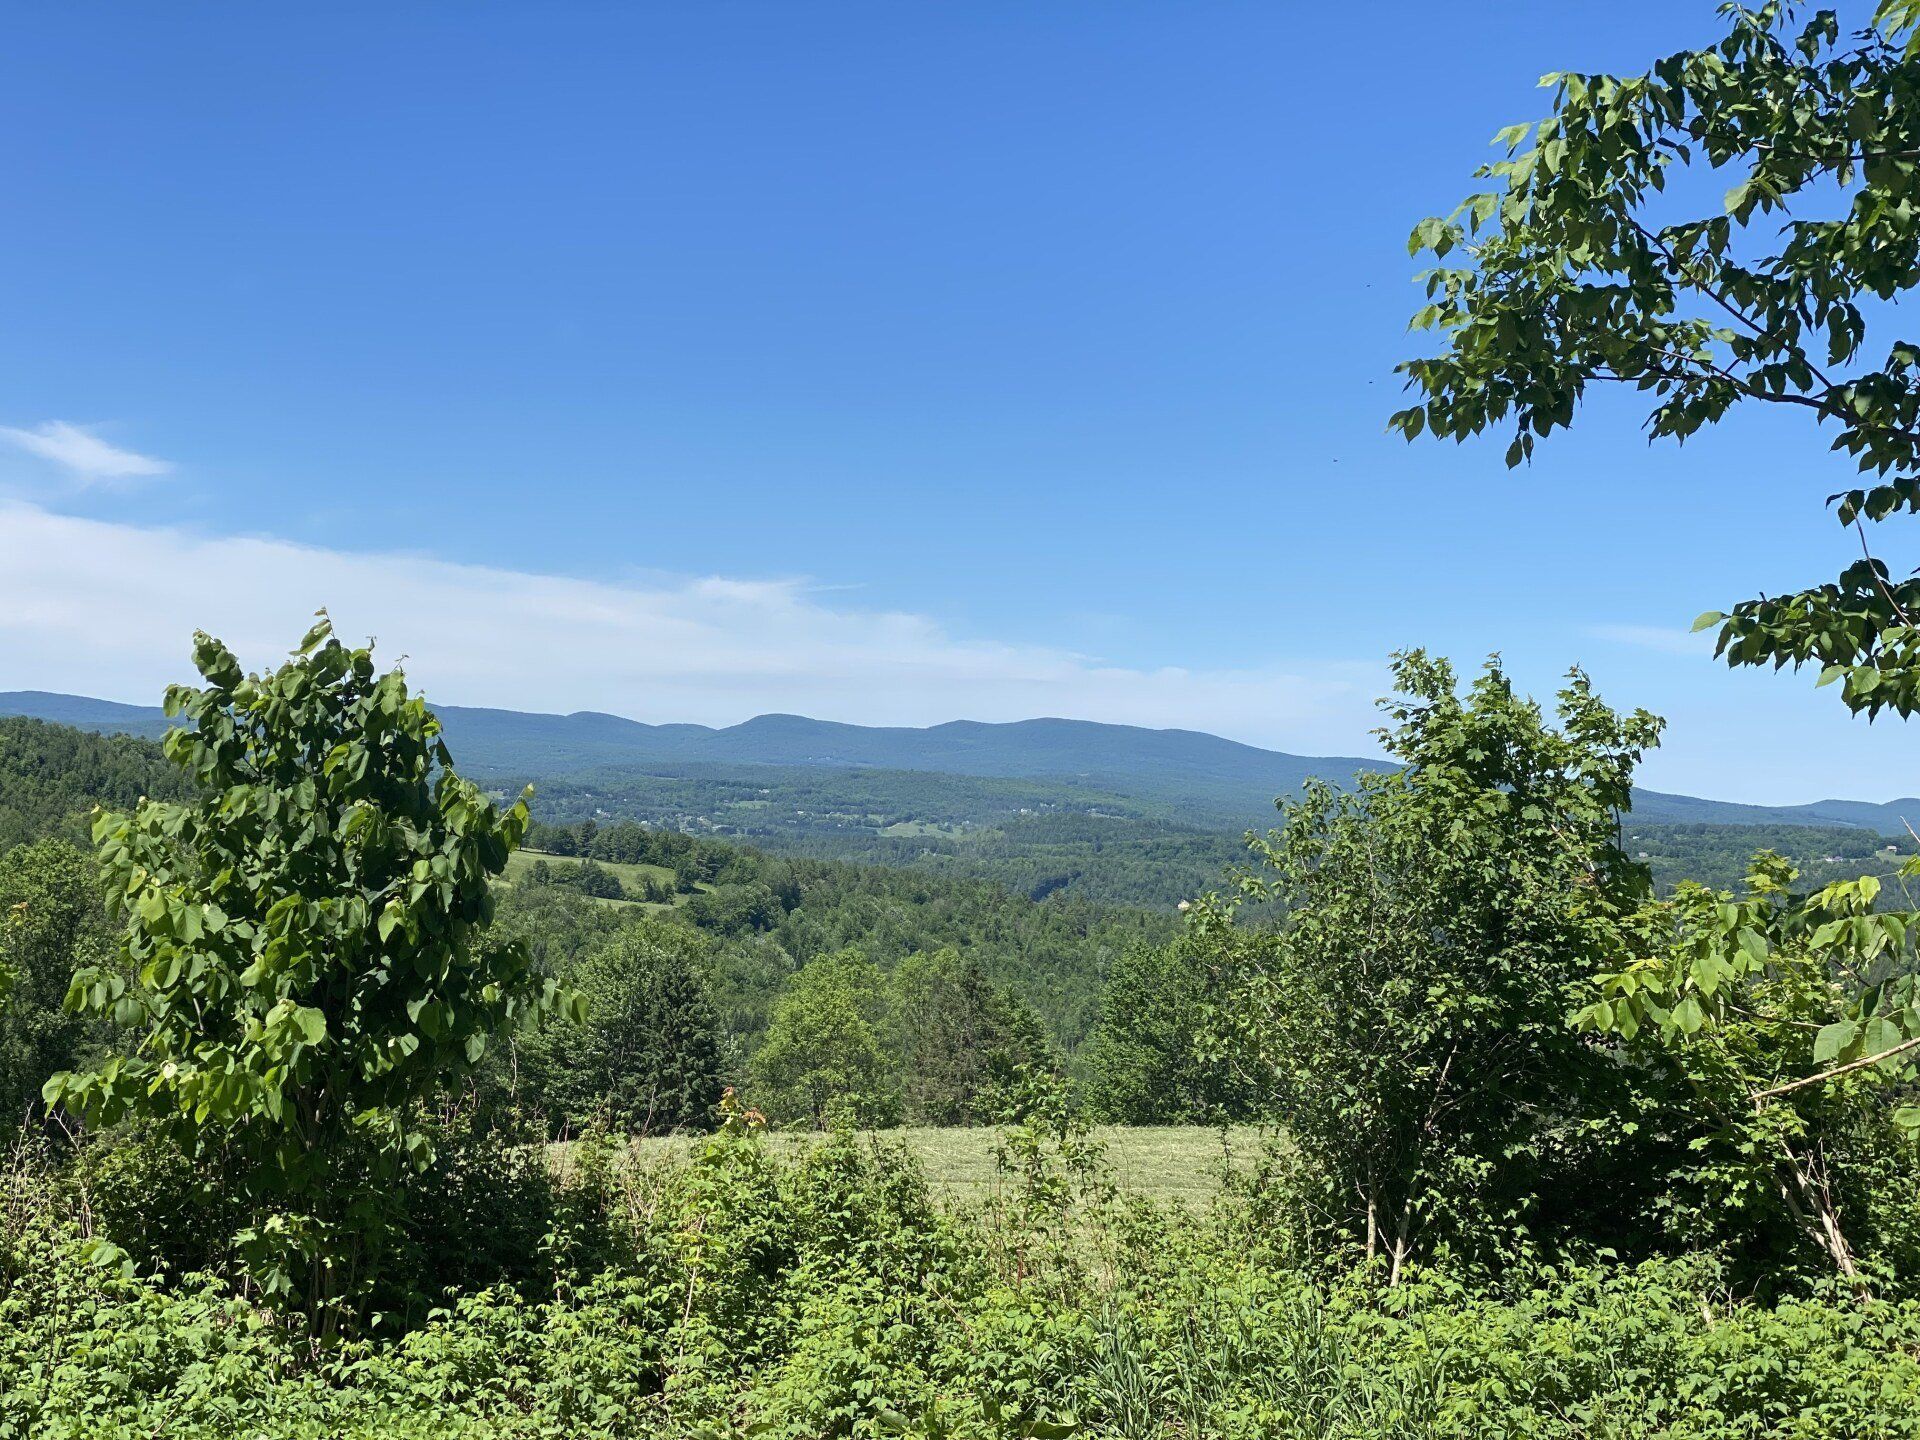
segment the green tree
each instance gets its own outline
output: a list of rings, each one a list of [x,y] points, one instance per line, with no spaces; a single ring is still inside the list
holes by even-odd
[[[125,924],[117,962],[85,967],[74,978],[67,1005],[125,1026],[130,1046],[92,1071],[50,1079],[44,1095],[97,1125],[149,1116],[199,1154],[218,1150],[259,1219],[239,1241],[260,1286],[329,1325],[368,1278],[383,1200],[399,1163],[428,1159],[416,1109],[446,1075],[479,1062],[494,1034],[556,995],[519,944],[489,943],[491,886],[528,822],[524,800],[504,812],[455,771],[437,720],[396,671],[376,675],[370,650],[340,645],[323,614],[287,663],[270,674],[247,675],[221,642],[199,633],[193,657],[205,686],[170,688],[165,752],[196,787],[185,801],[145,800],[130,812],[102,814],[93,825],[110,913]]]
[[[629,898],[621,881],[616,874],[589,858],[570,870],[561,881],[591,898],[622,900]]]
[[[1717,652],[1732,665],[1814,666],[1855,713],[1913,715],[1920,702],[1920,577],[1897,578],[1874,554],[1868,526],[1920,511],[1920,349],[1904,338],[1870,347],[1869,324],[1884,331],[1900,298],[1920,283],[1920,80],[1912,32],[1920,5],[1887,0],[1869,31],[1843,38],[1833,11],[1816,11],[1799,25],[1789,4],[1725,8],[1730,30],[1717,45],[1665,57],[1640,76],[1552,74],[1553,114],[1496,136],[1507,156],[1479,172],[1493,187],[1468,199],[1451,218],[1422,220],[1409,245],[1446,261],[1426,274],[1429,302],[1413,323],[1444,336],[1444,353],[1402,366],[1422,401],[1392,419],[1409,439],[1425,431],[1459,440],[1497,425],[1513,425],[1510,465],[1530,456],[1536,438],[1570,426],[1591,383],[1619,382],[1650,397],[1649,433],[1681,440],[1737,410],[1786,409],[1825,429],[1861,478],[1829,499],[1838,522],[1857,531],[1863,556],[1833,580],[1703,614],[1695,628],[1718,627]],[[1854,975],[1835,997],[1856,1037],[1920,1043],[1920,1017],[1903,991]],[[1817,933],[1831,921],[1819,899],[1805,909],[1771,892],[1761,903],[1772,931]],[[1687,172],[1704,164],[1732,180],[1719,205],[1690,204]],[[1713,998],[1692,979],[1670,995],[1684,1035]],[[1865,1083],[1834,1070],[1800,1077],[1807,1088],[1841,1085],[1836,1102]],[[1710,1054],[1720,1035],[1760,1036],[1758,1029],[1714,1024],[1686,1056]],[[1779,1158],[1785,1188],[1799,1194],[1797,1154]],[[1766,985],[1781,983],[1778,958],[1754,958]],[[1920,916],[1910,911],[1872,922],[1913,930]],[[1762,1107],[1767,1125],[1799,1124],[1779,1108]],[[1838,1269],[1848,1272],[1847,1244],[1826,1243]],[[1718,961],[1745,973],[1722,933]],[[1760,1076],[1739,1073],[1719,1099]],[[1796,1049],[1766,1061],[1793,1064]]]
[[[1218,948],[1186,936],[1169,945],[1130,945],[1110,972],[1102,995],[1099,1022],[1083,1056],[1089,1106],[1100,1119],[1127,1125],[1200,1124],[1247,1118],[1253,1112],[1252,1094],[1236,1085],[1207,1038],[1214,1027],[1222,980],[1211,964],[1220,958]]]
[[[992,984],[977,964],[951,948],[906,957],[889,978],[895,1043],[899,1057],[904,1114],[911,1123],[948,1126],[977,1124],[996,1119],[1004,1111],[1018,1074],[1050,1061],[1043,1031],[1032,1013]]]
[[[1881,7],[1882,27],[1844,40],[1833,12],[1820,9],[1795,29],[1793,5],[1724,6],[1731,28],[1719,44],[1666,57],[1640,75],[1552,74],[1553,112],[1536,126],[1516,125],[1495,136],[1507,154],[1478,172],[1490,185],[1446,218],[1421,221],[1409,244],[1441,261],[1424,276],[1429,301],[1412,322],[1445,338],[1444,353],[1401,366],[1421,400],[1391,422],[1411,439],[1424,431],[1455,439],[1511,425],[1510,466],[1529,457],[1536,439],[1570,426],[1591,385],[1608,381],[1648,395],[1650,435],[1683,439],[1739,408],[1791,410],[1829,433],[1864,478],[1831,498],[1835,516],[1870,552],[1867,525],[1920,510],[1920,348],[1903,339],[1872,349],[1868,321],[1891,323],[1891,303],[1920,283],[1920,211],[1911,202],[1920,168],[1920,82],[1897,34],[1920,10],[1905,0]],[[1920,702],[1920,578],[1897,579],[1869,552],[1829,582],[1740,603],[1697,624],[1719,627],[1718,652],[1732,665],[1815,665],[1855,712],[1912,714]],[[1698,166],[1729,172],[1722,203],[1699,206],[1688,173]]]
[[[755,882],[747,884],[724,884],[704,893],[694,895],[687,903],[688,916],[696,925],[715,934],[732,936],[771,930],[784,917],[785,912],[775,894],[767,884]]]
[[[1362,776],[1350,793],[1317,783],[1283,809],[1284,828],[1253,845],[1261,869],[1243,878],[1239,896],[1285,907],[1278,930],[1252,934],[1231,925],[1233,903],[1201,902],[1194,936],[1223,974],[1237,977],[1220,1010],[1237,1083],[1274,1106],[1291,1133],[1318,1225],[1387,1259],[1395,1282],[1410,1259],[1441,1246],[1484,1253],[1533,1219],[1538,1197],[1556,1191],[1578,1159],[1575,1119],[1592,1100],[1603,1059],[1565,1024],[1568,988],[1624,956],[1624,928],[1648,892],[1647,876],[1616,847],[1616,814],[1628,805],[1632,769],[1643,749],[1656,743],[1661,723],[1642,711],[1623,718],[1603,705],[1577,670],[1559,697],[1559,729],[1492,662],[1462,697],[1450,666],[1416,651],[1397,657],[1385,747],[1406,769]]]
[[[710,947],[699,934],[678,925],[642,920],[599,949],[566,976],[569,989],[581,996],[587,1017],[580,1025],[558,1016],[521,1045],[522,1068],[530,1088],[554,1122],[577,1130],[598,1115],[632,1135],[712,1128],[723,1084],[719,1026],[706,981]]]
[[[797,972],[773,1009],[766,1035],[750,1066],[766,1112],[777,1119],[802,1121],[822,1129],[840,1113],[865,1126],[880,1127],[897,1123],[900,1112],[897,1054],[888,1043],[890,1024],[886,977],[856,949],[820,955]]]
[[[1870,1212],[1869,1186],[1895,1119],[1920,1126],[1920,1109],[1909,1106],[1890,1118],[1888,1100],[1912,1085],[1920,1052],[1920,989],[1916,985],[1912,916],[1875,912],[1881,882],[1875,877],[1836,883],[1801,903],[1789,892],[1796,873],[1777,857],[1762,856],[1750,874],[1747,894],[1739,897],[1690,885],[1649,912],[1649,953],[1595,979],[1575,1024],[1617,1038],[1630,1057],[1672,1068],[1680,1080],[1672,1124],[1682,1141],[1670,1179],[1670,1217],[1694,1247],[1729,1238],[1778,1250],[1809,1242],[1851,1283],[1865,1284],[1848,1218]]]
[[[47,839],[14,848],[0,859],[0,1113],[9,1123],[28,1119],[40,1102],[41,1087],[52,1074],[75,1064],[89,1029],[85,1020],[62,1005],[76,969],[102,963],[110,952],[110,941],[90,859],[60,839]]]

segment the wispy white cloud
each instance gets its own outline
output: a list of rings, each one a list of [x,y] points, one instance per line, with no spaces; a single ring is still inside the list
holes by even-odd
[[[1694,633],[1684,629],[1634,624],[1600,624],[1587,627],[1586,634],[1592,638],[1612,643],[1698,659],[1712,655],[1713,639],[1710,634]]]
[[[171,472],[171,463],[113,445],[86,428],[55,419],[31,428],[0,426],[0,439],[56,466],[83,486],[104,482],[156,477]]]
[[[186,659],[194,627],[222,635],[251,666],[276,663],[324,603],[344,636],[378,635],[386,658],[407,654],[409,674],[438,701],[544,710],[597,709],[642,719],[732,723],[769,710],[864,723],[922,725],[960,718],[999,720],[1053,716],[1202,729],[1257,743],[1314,753],[1364,751],[1385,677],[1378,663],[1332,662],[1207,669],[1125,667],[1052,647],[956,638],[926,615],[838,607],[803,582],[709,577],[617,584],[417,558],[326,550],[269,538],[218,537],[75,518],[24,503],[0,509],[0,688],[43,688],[138,701],[191,674]]]

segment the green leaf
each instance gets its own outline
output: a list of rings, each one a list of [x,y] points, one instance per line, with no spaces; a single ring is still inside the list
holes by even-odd
[[[1707,949],[1695,958],[1689,968],[1690,979],[1702,995],[1713,996],[1735,972],[1717,949]]]
[[[1877,1054],[1894,1048],[1906,1038],[1899,1027],[1891,1018],[1884,1016],[1875,1016],[1866,1023],[1861,1047],[1863,1054]]]
[[[1837,1021],[1822,1027],[1815,1038],[1813,1057],[1815,1065],[1825,1065],[1835,1060],[1854,1045],[1860,1033],[1860,1027],[1854,1021]]]
[[[319,1044],[327,1034],[326,1016],[320,1009],[309,1007],[294,1007],[289,1018],[307,1044]]]
[[[322,610],[315,612],[318,617],[316,622],[303,637],[294,653],[305,657],[332,635],[332,625],[326,611]]]
[[[1705,1023],[1706,1016],[1697,996],[1692,994],[1686,994],[1672,1012],[1674,1025],[1685,1035],[1691,1036],[1697,1033]]]

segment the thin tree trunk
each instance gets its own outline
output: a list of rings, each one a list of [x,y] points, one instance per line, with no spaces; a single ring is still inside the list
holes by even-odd
[[[1863,1299],[1867,1293],[1865,1282],[1858,1269],[1852,1249],[1845,1235],[1824,1178],[1817,1180],[1809,1173],[1806,1165],[1783,1139],[1781,1146],[1783,1155],[1781,1188],[1791,1210],[1826,1252],[1840,1275],[1848,1281]]]
[[[1388,1283],[1390,1288],[1395,1288],[1400,1282],[1406,1258],[1410,1251],[1412,1216],[1412,1207],[1410,1202],[1402,1211],[1391,1253],[1391,1262]]]

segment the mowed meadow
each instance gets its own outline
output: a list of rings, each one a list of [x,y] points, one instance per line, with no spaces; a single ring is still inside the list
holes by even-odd
[[[1232,1183],[1253,1173],[1276,1149],[1284,1147],[1284,1137],[1253,1126],[1095,1126],[1088,1127],[1086,1142],[1095,1150],[1118,1198],[1136,1198],[1160,1206],[1182,1206],[1202,1212]],[[1003,1200],[1019,1181],[1009,1170],[1007,1138],[998,1127],[901,1127],[884,1131],[845,1132],[856,1148],[893,1151],[905,1157],[922,1177],[931,1196],[946,1205],[973,1209]],[[681,1134],[632,1140],[618,1163],[639,1172],[672,1169],[688,1162],[702,1142],[697,1136]],[[764,1140],[771,1157],[780,1162],[802,1161],[835,1138],[819,1131],[770,1131]],[[551,1159],[563,1179],[578,1165],[577,1141],[556,1142]]]

